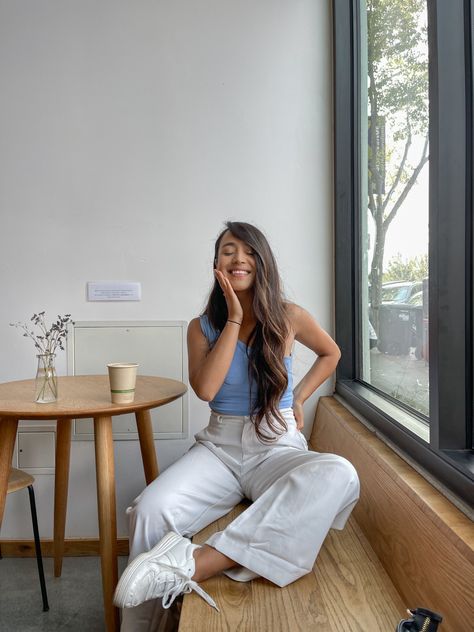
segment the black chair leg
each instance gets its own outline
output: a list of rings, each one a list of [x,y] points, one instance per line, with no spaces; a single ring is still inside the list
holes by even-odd
[[[30,503],[33,527],[36,554],[39,578],[40,582],[43,605],[43,611],[45,612],[49,610],[44,573],[41,550],[37,518],[35,498],[33,487],[31,484],[28,488]]]

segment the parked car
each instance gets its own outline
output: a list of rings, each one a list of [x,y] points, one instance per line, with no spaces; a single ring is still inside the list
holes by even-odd
[[[412,295],[408,301],[406,302],[409,304],[416,307],[424,305],[423,304],[423,291],[419,291]]]
[[[382,284],[381,297],[382,304],[405,303],[410,303],[410,300],[415,294],[422,293],[423,284],[422,281],[399,281],[395,282],[390,282]]]

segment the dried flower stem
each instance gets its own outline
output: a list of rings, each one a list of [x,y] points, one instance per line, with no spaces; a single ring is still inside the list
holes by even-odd
[[[45,311],[33,315],[30,320],[39,329],[39,333],[35,333],[34,329],[30,329],[25,323],[19,322],[9,324],[23,330],[23,336],[28,337],[32,339],[37,350],[42,354],[54,354],[57,348],[64,350],[63,342],[67,334],[67,327],[69,323],[74,323],[71,319],[71,315],[67,314],[63,317],[59,315],[57,321],[53,323],[48,330],[44,317]]]

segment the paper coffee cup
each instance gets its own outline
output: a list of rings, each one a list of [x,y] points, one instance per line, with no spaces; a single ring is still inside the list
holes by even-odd
[[[135,393],[135,388],[138,365],[137,363],[111,363],[107,365],[108,368],[112,402],[118,404],[124,404],[133,402]]]

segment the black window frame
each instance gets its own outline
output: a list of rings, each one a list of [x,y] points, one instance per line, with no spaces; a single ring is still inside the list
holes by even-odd
[[[336,338],[343,354],[337,371],[336,392],[390,441],[470,506],[474,501],[473,402],[472,302],[473,261],[472,252],[473,178],[473,89],[472,82],[474,27],[474,0],[428,0],[429,84],[429,182],[429,247],[430,443],[426,443],[399,421],[401,416],[410,416],[422,422],[422,416],[361,380],[359,308],[361,263],[360,240],[360,146],[360,39],[359,0],[333,0],[334,113]]]

